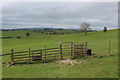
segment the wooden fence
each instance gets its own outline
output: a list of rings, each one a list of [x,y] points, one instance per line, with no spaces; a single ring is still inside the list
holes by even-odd
[[[10,56],[12,64],[27,62],[32,62],[39,61],[44,60],[42,61],[57,59],[70,58],[74,58],[78,57],[82,55],[86,55],[87,53],[87,42],[83,44],[84,43],[78,44],[80,43],[68,42],[59,42],[59,47],[53,48],[46,48],[46,45],[44,49],[36,50],[31,50],[30,47],[28,51],[20,52],[15,52],[12,48]]]
[[[13,48],[11,51],[11,56],[10,56],[12,64],[14,64],[24,62],[30,62],[42,60],[46,60],[45,61],[49,59],[57,59],[62,58],[62,54],[60,52],[60,48],[47,48],[47,50],[45,46],[45,49],[37,50],[30,50],[30,47],[28,51],[20,52],[14,52]]]
[[[69,58],[75,58],[83,55],[87,55],[87,42],[83,43],[85,44],[81,43],[69,42],[63,42],[62,44],[61,42],[62,50],[62,54],[64,54],[69,53],[67,54],[71,57]]]

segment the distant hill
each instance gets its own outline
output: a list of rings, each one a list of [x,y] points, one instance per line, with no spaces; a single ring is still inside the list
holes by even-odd
[[[56,30],[79,30],[81,28],[42,28],[44,27],[40,28],[35,28],[37,27],[33,28],[6,28],[0,29],[1,30],[5,31],[8,30],[49,30],[47,29],[51,30],[53,29]],[[100,31],[100,29],[94,29],[94,31]],[[93,29],[92,30],[93,32]]]

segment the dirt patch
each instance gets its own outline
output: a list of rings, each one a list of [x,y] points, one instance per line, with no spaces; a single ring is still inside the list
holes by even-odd
[[[76,64],[80,64],[84,61],[74,60],[67,59],[65,60],[60,60],[55,63],[61,64],[65,64],[72,65]]]

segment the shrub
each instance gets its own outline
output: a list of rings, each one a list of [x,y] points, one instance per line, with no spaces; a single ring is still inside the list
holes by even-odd
[[[30,36],[30,33],[27,32],[26,35],[27,37]]]
[[[15,37],[19,39],[22,37],[20,36]]]
[[[52,34],[54,33],[49,33]]]
[[[107,27],[104,27],[103,31],[106,32],[107,32]]]
[[[43,34],[45,32],[40,32]]]

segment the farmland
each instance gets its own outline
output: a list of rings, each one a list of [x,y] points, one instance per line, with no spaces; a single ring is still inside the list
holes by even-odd
[[[70,64],[64,64],[66,63],[61,64],[60,61],[48,63],[25,64],[23,65],[14,65],[10,67],[6,66],[9,61],[9,55],[7,56],[3,56],[3,62],[5,62],[5,64],[3,64],[3,78],[117,78],[118,76],[118,30],[110,30],[107,32],[97,31],[99,32],[89,32],[88,35],[84,35],[84,33],[80,33],[64,34],[42,34],[38,32],[34,32],[30,31],[21,30],[19,31],[3,31],[2,34],[4,36],[11,36],[15,38],[2,39],[2,54],[9,53],[10,53],[11,49],[13,49],[16,51],[24,51],[29,49],[27,48],[31,48],[33,50],[39,49],[43,49],[46,46],[48,48],[58,47],[58,43],[59,41],[66,42],[72,42],[70,41],[77,42],[82,42],[80,43],[87,41],[88,43],[88,48],[90,48],[92,49],[92,53],[96,54],[97,56],[101,56],[103,57],[90,58],[92,57],[84,58],[80,58],[76,59],[76,63],[77,61],[78,63],[72,65]],[[111,40],[111,53],[109,56],[108,51],[108,40]],[[25,36],[26,32],[30,32],[30,36],[28,37]],[[20,39],[16,38],[17,36],[21,36],[21,38]]]

